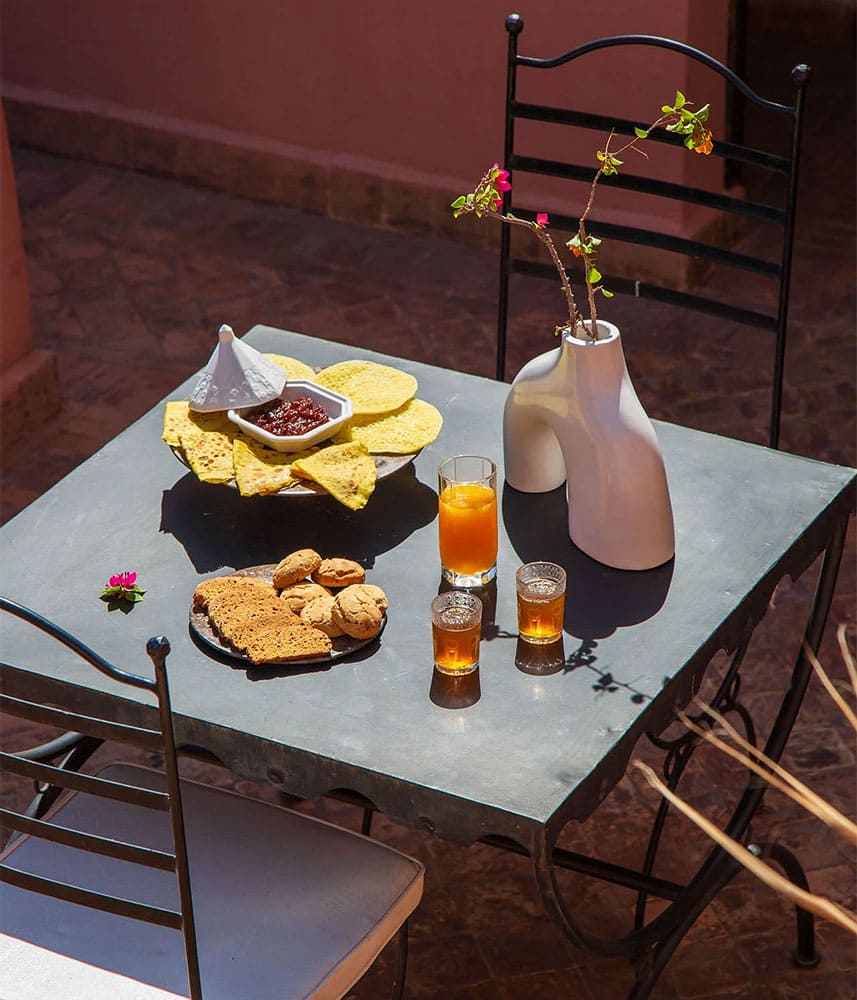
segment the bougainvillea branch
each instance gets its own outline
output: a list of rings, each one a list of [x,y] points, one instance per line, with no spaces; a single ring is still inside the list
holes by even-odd
[[[684,136],[684,146],[706,156],[714,149],[711,132],[706,126],[709,113],[709,104],[694,112],[682,93],[677,91],[674,106],[663,105],[660,116],[646,129],[636,127],[634,137],[617,150],[610,149],[616,132],[611,131],[603,149],[596,152],[598,166],[591,185],[586,205],[579,219],[577,233],[565,243],[572,256],[582,259],[589,310],[589,320],[585,322],[578,308],[567,272],[547,228],[548,214],[543,212],[536,213],[535,222],[502,212],[503,193],[510,190],[509,172],[496,163],[483,175],[473,192],[456,199],[451,205],[455,219],[464,214],[475,214],[477,218],[488,216],[511,225],[524,227],[534,232],[547,249],[557,270],[568,307],[568,321],[556,327],[556,331],[581,329],[586,338],[598,340],[596,295],[600,293],[609,299],[613,294],[604,287],[596,262],[601,240],[586,231],[586,221],[594,203],[597,185],[602,176],[616,175],[624,162],[620,157],[631,151],[647,156],[640,146],[653,130],[660,128]]]

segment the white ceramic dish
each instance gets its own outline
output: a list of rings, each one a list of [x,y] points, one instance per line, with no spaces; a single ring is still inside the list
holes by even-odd
[[[302,396],[306,396],[323,407],[330,419],[322,425],[302,435],[282,436],[273,434],[241,416],[257,406],[229,410],[227,416],[242,432],[270,448],[280,452],[290,452],[299,451],[322,442],[333,436],[352,417],[353,409],[351,401],[340,394],[307,380],[288,380],[279,398],[291,401]]]

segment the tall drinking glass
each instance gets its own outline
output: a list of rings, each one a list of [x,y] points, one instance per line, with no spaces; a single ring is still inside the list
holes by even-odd
[[[439,542],[442,573],[445,580],[456,587],[481,587],[495,578],[498,542],[496,482],[496,464],[489,459],[481,456],[461,455],[446,460],[439,466]]]

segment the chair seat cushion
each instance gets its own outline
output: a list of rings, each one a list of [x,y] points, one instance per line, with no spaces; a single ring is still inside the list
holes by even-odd
[[[182,794],[204,999],[340,998],[363,974],[421,899],[424,869],[420,863],[376,841],[281,807],[183,779]],[[172,995],[189,996],[181,933],[3,885],[0,907],[0,958],[4,997],[160,998]],[[174,875],[24,836],[6,851],[2,861],[11,867],[165,907],[180,909]],[[64,826],[168,851],[173,849],[168,814],[78,793],[59,802],[49,817]],[[101,777],[145,787],[164,788],[161,772],[128,764],[111,764],[99,771]],[[75,959],[71,963],[33,961],[34,948]],[[97,981],[111,985],[92,989]]]

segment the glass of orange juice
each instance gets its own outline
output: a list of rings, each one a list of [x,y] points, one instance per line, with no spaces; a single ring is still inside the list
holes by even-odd
[[[439,541],[442,575],[446,581],[457,587],[481,587],[495,578],[498,542],[496,480],[496,464],[489,459],[481,456],[459,455],[446,460],[439,466]]]

